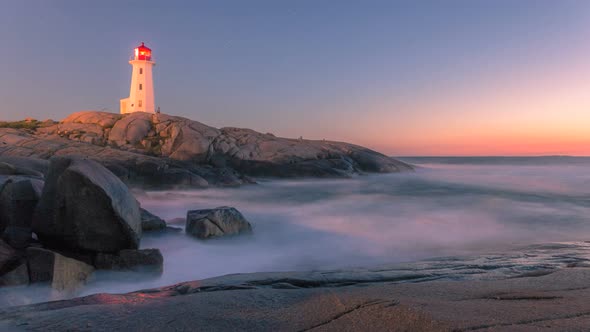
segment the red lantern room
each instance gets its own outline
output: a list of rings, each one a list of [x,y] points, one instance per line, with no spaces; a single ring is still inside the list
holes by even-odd
[[[135,55],[135,60],[142,60],[151,61],[151,49],[145,46],[143,42],[142,42],[140,46],[139,46],[134,49]]]

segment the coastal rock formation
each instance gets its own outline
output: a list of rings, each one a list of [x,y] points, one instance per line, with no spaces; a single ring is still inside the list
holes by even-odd
[[[42,195],[36,210],[33,222],[33,229],[43,244],[55,248],[61,248],[76,251],[115,252],[124,249],[138,249],[141,233],[141,223],[138,203],[125,185],[115,176],[100,164],[90,160],[57,157],[51,159],[50,165]]]
[[[48,159],[52,156],[66,156],[87,158],[99,162],[126,183],[138,186],[159,187],[189,186],[193,188],[205,188],[211,183],[218,185],[236,185],[242,183],[240,174],[228,168],[218,168],[205,164],[200,164],[178,161],[163,157],[157,157],[135,152],[122,150],[114,147],[107,147],[88,143],[84,143],[54,135],[42,135],[26,131],[7,128],[0,128],[0,161],[13,164],[15,160],[23,164],[42,169],[42,165],[37,162],[42,160],[48,166],[48,161],[40,158]],[[47,173],[47,167],[43,172]]]
[[[9,175],[0,175],[0,287],[41,283],[48,283],[53,290],[64,291],[68,294],[83,285],[95,267],[102,269],[156,273],[161,275],[163,267],[163,257],[158,249],[137,250],[143,227],[150,230],[166,229],[166,222],[144,210],[140,212],[138,203],[123,182],[107,169],[95,161],[72,157],[54,157],[48,161],[18,157],[20,158],[3,158],[6,169],[24,168],[39,172],[13,172]]]
[[[31,283],[41,283],[45,282],[50,283],[52,288],[61,291],[72,291],[83,285],[94,270],[93,267],[83,262],[70,258],[64,256],[55,252],[40,248],[30,247],[26,250],[29,274]]]
[[[46,125],[32,130],[21,130],[9,128],[0,128],[0,158],[8,156],[47,158],[53,155],[78,155],[94,159],[102,163],[120,177],[132,183],[154,183],[172,181],[176,184],[203,187],[210,183],[224,185],[237,185],[251,180],[243,180],[245,175],[272,177],[348,177],[355,173],[370,172],[386,173],[412,170],[411,166],[377,152],[352,144],[322,140],[291,139],[278,137],[270,133],[263,134],[249,129],[235,128],[214,128],[193,120],[162,114],[135,113],[123,115],[101,112],[86,111],[72,114],[59,123]]]
[[[186,228],[186,233],[203,239],[228,235],[235,235],[243,233],[250,233],[252,229],[251,225],[239,211],[232,207],[220,207],[213,209],[187,211]]]
[[[141,223],[142,231],[155,231],[162,230],[166,229],[167,225],[165,221],[159,217],[142,208],[140,208],[141,219]]]
[[[97,269],[110,270],[127,271],[161,273],[163,272],[163,257],[159,249],[143,249],[141,250],[123,250],[115,254],[98,253],[95,259],[95,266]]]

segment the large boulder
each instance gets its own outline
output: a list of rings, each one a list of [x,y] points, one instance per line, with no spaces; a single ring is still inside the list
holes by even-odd
[[[94,161],[83,159],[57,157],[52,158],[44,189],[33,220],[33,230],[38,236],[41,242],[47,246],[53,248],[99,252],[115,252],[125,249],[138,249],[141,233],[141,223],[139,207],[137,202],[124,183],[104,167]]]
[[[163,257],[159,249],[144,249],[140,250],[123,250],[115,254],[98,253],[94,264],[97,269],[107,270],[126,271],[145,272],[162,273],[163,269]]]
[[[109,142],[118,146],[129,144],[133,146],[141,142],[146,137],[147,137],[152,125],[152,115],[148,113],[138,112],[126,116],[115,123],[109,134]]]
[[[142,231],[150,231],[165,230],[167,225],[165,221],[159,217],[142,208],[140,208],[141,217],[141,221]]]
[[[64,291],[71,291],[75,290],[84,284],[94,271],[93,267],[83,262],[62,255],[52,251],[40,248],[30,247],[26,251],[30,281],[32,283],[50,283],[51,287],[57,290]]]
[[[211,144],[220,133],[218,129],[206,125],[199,122],[190,120],[185,118],[172,116],[163,114],[156,114],[153,118],[156,134],[162,139],[159,143],[159,150],[161,155],[174,159],[179,160],[201,162],[206,162],[210,151]]]
[[[36,179],[17,177],[8,180],[0,191],[0,225],[6,225],[3,237],[12,247],[19,248],[23,248],[27,246],[31,238],[32,231],[31,227],[32,223],[33,213],[40,197],[43,186],[43,181]]]
[[[186,227],[186,233],[203,239],[228,235],[235,235],[243,233],[250,233],[252,229],[251,225],[239,211],[232,207],[219,207],[214,209],[194,210],[187,212]]]

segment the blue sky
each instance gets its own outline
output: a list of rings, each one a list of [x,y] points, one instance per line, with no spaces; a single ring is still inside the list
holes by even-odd
[[[188,117],[213,126],[239,126],[287,136],[347,140],[394,154],[518,154],[523,150],[489,145],[512,137],[528,142],[538,135],[548,142],[533,153],[585,153],[568,148],[587,142],[589,136],[570,138],[577,117],[590,103],[581,93],[590,85],[578,77],[590,73],[590,1],[508,1],[504,0],[384,1],[63,1],[3,0],[0,4],[0,41],[3,45],[0,57],[0,119],[19,119],[26,116],[59,119],[84,108],[118,112],[118,100],[128,95],[131,68],[127,61],[134,47],[143,40],[154,51],[156,103],[166,113]],[[550,144],[557,134],[561,148]],[[479,145],[465,145],[465,141],[484,142]]]

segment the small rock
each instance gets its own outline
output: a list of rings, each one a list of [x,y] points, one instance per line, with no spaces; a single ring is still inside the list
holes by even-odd
[[[142,231],[153,231],[162,230],[166,229],[166,222],[162,219],[146,210],[142,208],[140,208],[141,217],[141,221]]]
[[[202,239],[213,237],[218,237],[228,235],[235,235],[243,233],[250,233],[252,229],[250,224],[238,210],[232,207],[219,207],[214,209],[196,210],[187,212],[186,229],[187,233]]]

